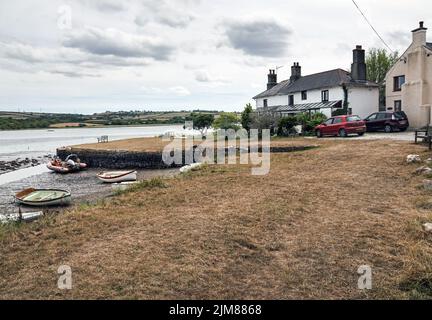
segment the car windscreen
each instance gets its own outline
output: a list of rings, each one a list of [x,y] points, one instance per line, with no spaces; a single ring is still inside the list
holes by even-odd
[[[350,116],[348,117],[347,118],[347,122],[350,122],[361,121],[361,118],[357,116]]]

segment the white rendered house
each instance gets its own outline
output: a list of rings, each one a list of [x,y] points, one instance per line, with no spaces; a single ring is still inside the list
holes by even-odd
[[[379,110],[379,88],[378,84],[368,81],[366,75],[365,52],[360,45],[353,50],[353,61],[351,73],[341,69],[337,69],[304,76],[301,75],[301,66],[296,62],[291,68],[291,75],[290,79],[282,81],[278,84],[276,71],[271,69],[268,78],[267,90],[255,96],[256,106],[257,112],[268,112],[275,113],[282,116],[295,114],[302,112],[322,112],[330,118],[335,110],[346,108],[348,114],[354,114],[364,118],[371,114]]]

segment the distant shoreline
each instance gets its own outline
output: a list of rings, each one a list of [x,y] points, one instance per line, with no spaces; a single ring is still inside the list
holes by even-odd
[[[174,124],[153,124],[121,125],[98,125],[92,126],[72,127],[74,126],[68,127],[61,127],[55,128],[57,127],[37,128],[27,128],[19,129],[1,130],[0,128],[0,132],[13,131],[22,131],[41,130],[45,131],[71,129],[92,129],[109,128],[136,127],[155,127],[168,126],[166,127],[173,126],[180,126],[185,124],[183,123],[176,123],[178,124],[172,123]]]

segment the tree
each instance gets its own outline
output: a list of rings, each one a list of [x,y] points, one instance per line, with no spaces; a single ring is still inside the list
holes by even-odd
[[[389,53],[384,49],[371,48],[369,51],[366,58],[367,73],[367,77],[369,81],[377,82],[380,87],[380,105],[385,105],[385,88],[384,83],[385,77],[387,73],[397,60],[399,55],[398,52]]]
[[[238,116],[234,113],[223,112],[214,120],[213,125],[214,128],[227,130],[229,129],[238,130],[240,126],[239,125],[239,120]]]
[[[195,112],[191,113],[187,120],[193,121],[193,128],[200,131],[202,136],[205,136],[208,128],[210,128],[214,120],[214,116],[213,114],[199,113],[193,113]]]
[[[251,127],[253,119],[253,109],[251,104],[249,102],[245,107],[245,108],[241,115],[241,123],[244,129],[248,131],[252,128]]]

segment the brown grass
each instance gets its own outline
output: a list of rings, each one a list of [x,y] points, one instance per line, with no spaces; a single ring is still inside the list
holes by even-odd
[[[73,146],[74,150],[84,149],[89,150],[118,150],[138,152],[157,152],[162,151],[165,146],[171,142],[167,141],[163,141],[162,138],[153,137],[151,138],[138,138],[122,140],[115,141],[111,141],[107,143],[102,143],[86,144]]]
[[[97,299],[101,298],[180,299],[250,299],[332,298],[355,299],[388,298],[426,298],[431,296],[432,262],[431,238],[421,230],[421,223],[432,218],[431,209],[423,204],[431,194],[418,187],[423,178],[412,174],[417,166],[405,164],[404,159],[408,153],[417,153],[426,158],[425,148],[404,142],[386,141],[319,140],[321,148],[303,152],[272,155],[271,172],[266,177],[251,176],[249,166],[207,166],[202,170],[157,184],[149,184],[147,188],[108,199],[96,206],[85,207],[54,217],[48,217],[36,223],[0,232],[0,298]],[[357,289],[357,268],[365,263],[373,268],[373,290],[366,292]],[[73,272],[73,291],[57,290],[57,267],[64,264],[71,265]]]

